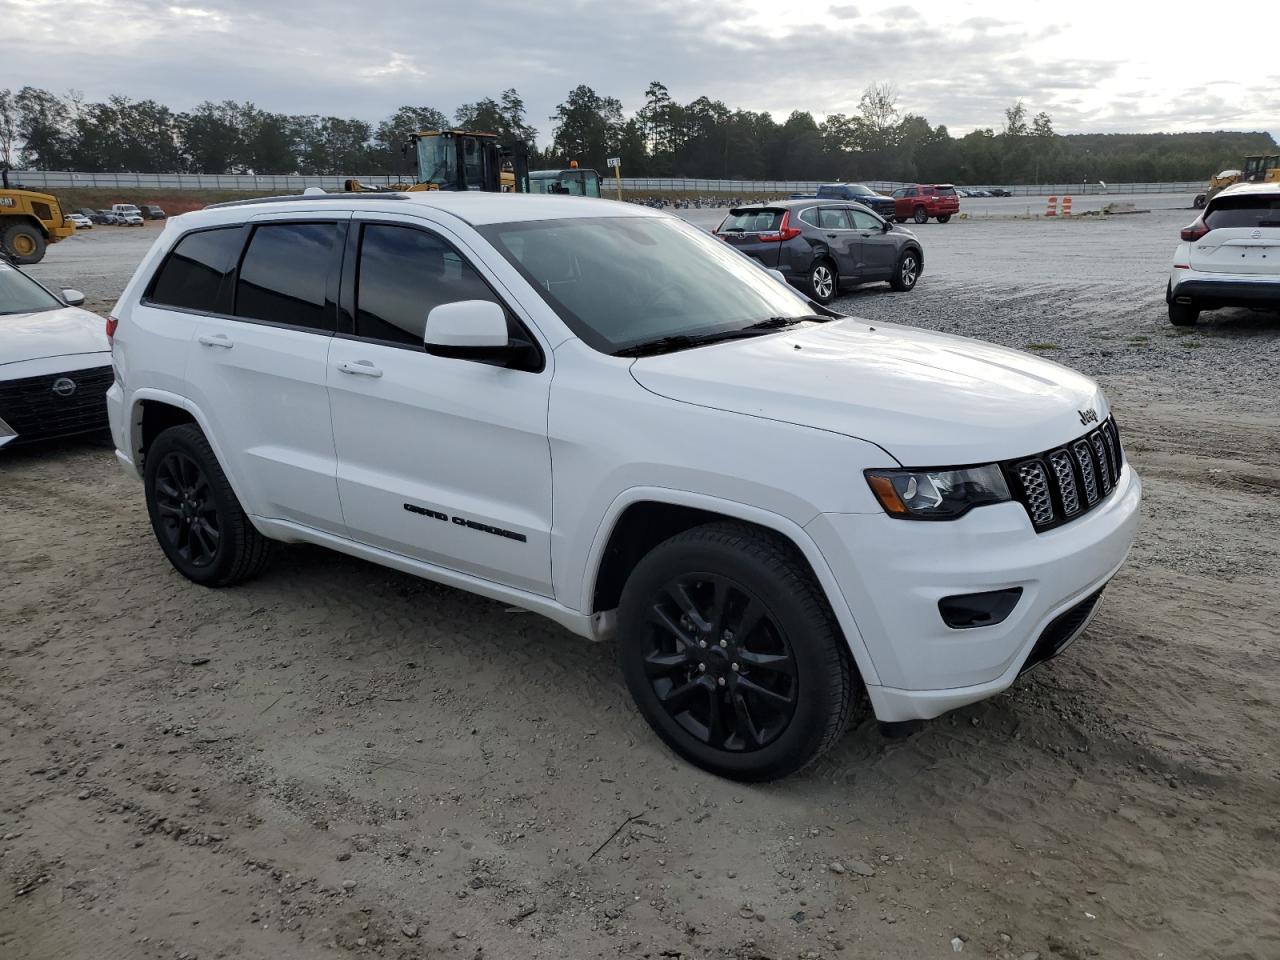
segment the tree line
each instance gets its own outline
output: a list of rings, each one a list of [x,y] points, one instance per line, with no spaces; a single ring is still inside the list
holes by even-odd
[[[770,113],[736,109],[704,96],[682,105],[656,80],[647,87],[642,108],[627,117],[620,101],[583,84],[572,89],[551,115],[552,137],[540,150],[523,100],[514,88],[458,106],[450,115],[433,106],[402,106],[380,122],[315,114],[293,115],[264,110],[251,102],[206,102],[178,113],[162,103],[114,95],[101,102],[89,102],[76,92],[60,95],[35,87],[0,91],[0,160],[18,168],[104,172],[311,174],[407,174],[410,168],[401,148],[410,132],[450,127],[495,132],[503,142],[525,141],[531,145],[533,167],[560,167],[572,160],[604,172],[606,157],[620,156],[624,175],[738,179],[883,180],[996,184],[1199,180],[1224,167],[1238,166],[1243,155],[1277,151],[1271,134],[1226,132],[1163,134],[1057,134],[1047,112],[1033,114],[1021,100],[1010,105],[996,125],[953,138],[946,126],[900,109],[896,90],[886,83],[867,86],[854,113],[829,115],[819,122],[809,111],[796,110],[780,123]]]

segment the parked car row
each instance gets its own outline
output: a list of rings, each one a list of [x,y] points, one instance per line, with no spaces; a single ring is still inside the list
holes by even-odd
[[[89,229],[94,225],[111,225],[142,226],[146,220],[163,220],[167,218],[166,212],[157,205],[146,205],[122,204],[114,204],[110,209],[77,208],[66,215],[66,219],[74,223],[78,229]]]

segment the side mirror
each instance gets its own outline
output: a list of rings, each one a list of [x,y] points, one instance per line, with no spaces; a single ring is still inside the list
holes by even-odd
[[[882,232],[886,233],[891,231],[894,228],[891,222],[886,220],[882,224]]]
[[[428,315],[424,335],[424,345],[427,352],[435,356],[484,362],[524,369],[536,367],[538,358],[537,350],[529,341],[509,338],[505,310],[495,302],[480,300],[469,300],[442,304],[431,309]]]
[[[73,289],[62,289],[61,296],[63,300],[68,306],[77,307],[81,306],[85,301],[85,296],[81,291]]]
[[[768,268],[767,271],[774,279],[781,283],[787,284],[786,278],[778,269]]]

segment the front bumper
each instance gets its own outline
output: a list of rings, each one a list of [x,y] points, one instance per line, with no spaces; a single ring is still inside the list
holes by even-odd
[[[877,716],[881,721],[923,720],[1001,692],[1013,683],[1054,621],[1103,588],[1123,563],[1135,535],[1142,486],[1131,466],[1125,465],[1119,484],[1105,503],[1079,519],[1047,532],[1035,533],[1024,508],[1015,502],[980,508],[953,522],[908,522],[880,514],[822,514],[806,527],[837,577],[880,682],[867,688]],[[1023,594],[1009,616],[998,624],[966,629],[948,628],[939,614],[938,601],[947,596],[1005,589],[1020,586]],[[1080,634],[1096,608],[1095,604],[1078,624],[1059,625],[1051,656]]]

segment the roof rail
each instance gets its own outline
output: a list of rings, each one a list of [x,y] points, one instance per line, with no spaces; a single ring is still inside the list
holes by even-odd
[[[347,198],[358,197],[362,199],[395,200],[409,199],[407,195],[401,192],[339,192],[330,193],[274,196],[222,202],[207,205],[204,209],[215,209],[280,202],[321,201],[337,198]]]

